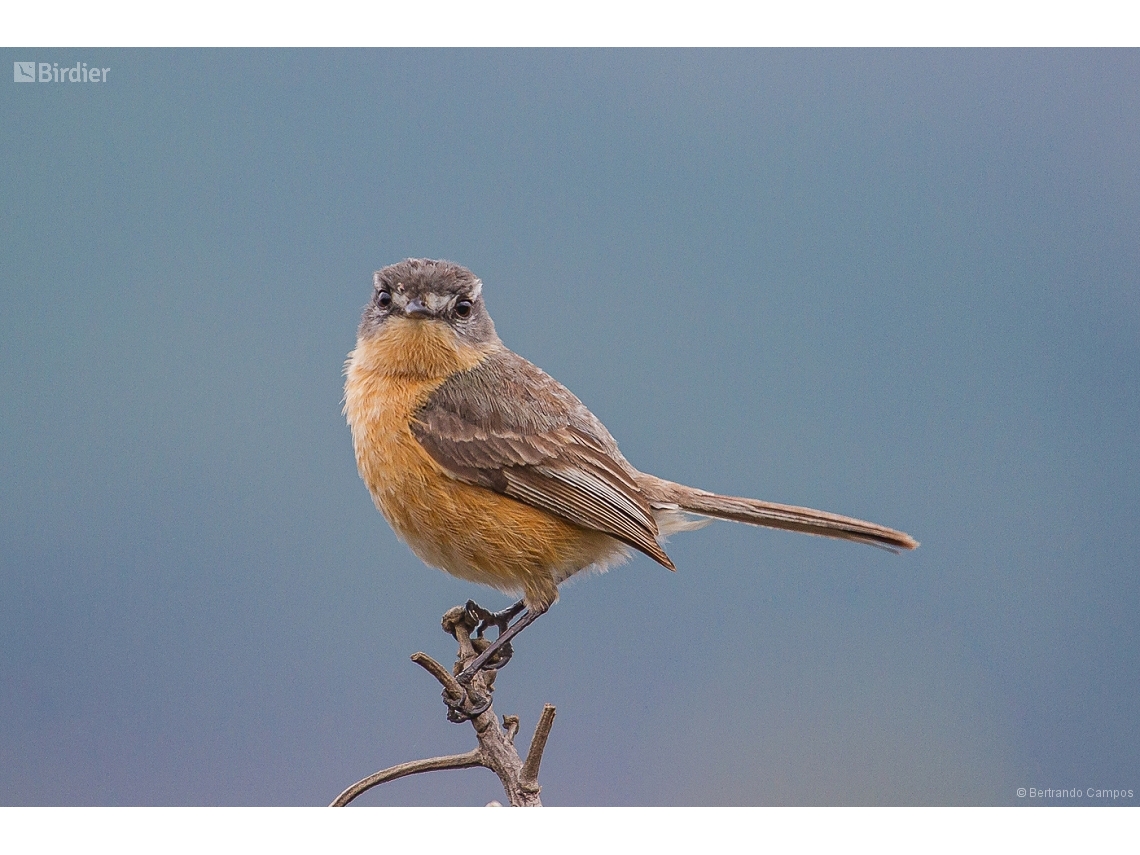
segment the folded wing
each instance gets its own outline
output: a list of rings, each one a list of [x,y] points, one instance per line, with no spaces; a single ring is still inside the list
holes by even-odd
[[[673,563],[657,542],[658,528],[648,499],[638,484],[636,471],[625,461],[608,431],[571,392],[538,368],[510,351],[502,350],[473,369],[453,375],[433,393],[416,414],[411,426],[413,435],[432,458],[455,479],[508,496],[583,527],[603,532],[637,549],[672,570]]]

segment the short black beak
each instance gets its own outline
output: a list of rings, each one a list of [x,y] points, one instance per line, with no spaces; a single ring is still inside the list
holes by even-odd
[[[410,300],[404,309],[405,313],[408,317],[423,318],[432,317],[432,313],[421,300],[417,299]]]

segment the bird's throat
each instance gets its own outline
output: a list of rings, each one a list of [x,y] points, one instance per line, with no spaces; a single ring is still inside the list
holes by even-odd
[[[480,347],[462,341],[445,322],[395,317],[386,321],[380,329],[358,339],[356,348],[349,357],[348,367],[365,373],[404,377],[425,381],[445,379],[455,373],[473,368],[485,359],[493,348],[492,344]]]

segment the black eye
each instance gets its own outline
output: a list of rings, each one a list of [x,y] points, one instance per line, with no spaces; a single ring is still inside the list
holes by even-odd
[[[386,290],[381,290],[377,296],[377,304],[382,308],[386,308],[390,306],[392,299],[390,292]]]
[[[473,303],[468,300],[461,300],[456,303],[454,310],[456,315],[462,318],[471,314]]]

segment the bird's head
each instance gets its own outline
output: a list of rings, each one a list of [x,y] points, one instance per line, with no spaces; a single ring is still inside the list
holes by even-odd
[[[358,333],[359,344],[367,343],[382,353],[388,370],[402,373],[443,376],[478,363],[499,340],[482,298],[482,283],[470,270],[451,262],[426,259],[407,259],[374,272],[372,298],[365,308]]]

